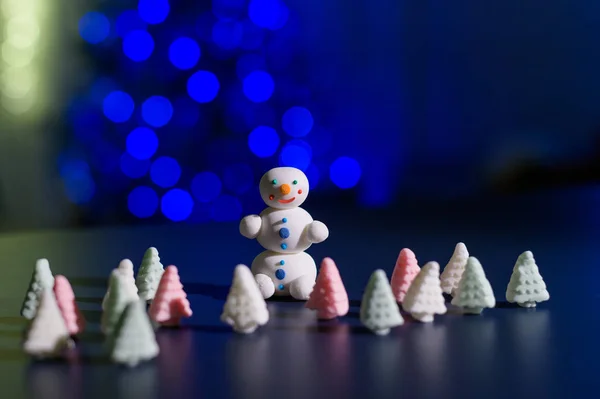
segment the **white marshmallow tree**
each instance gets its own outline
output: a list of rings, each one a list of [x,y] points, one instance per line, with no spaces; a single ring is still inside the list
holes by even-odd
[[[30,320],[34,318],[40,301],[40,294],[44,289],[52,290],[54,285],[54,278],[47,259],[37,259],[26,296],[21,309],[21,315]]]
[[[454,295],[454,291],[457,287],[464,271],[469,257],[469,253],[464,243],[460,242],[456,246],[453,254],[440,276],[442,291],[448,294]]]
[[[232,285],[222,312],[221,321],[232,326],[234,331],[238,333],[248,334],[254,332],[258,327],[266,324],[269,320],[269,314],[266,303],[261,293],[254,277],[252,273],[248,267],[240,264],[234,270],[234,275]]]
[[[109,285],[109,294],[106,301],[104,310],[101,319],[101,329],[105,334],[110,336],[118,322],[126,306],[133,301],[137,300],[137,296],[135,297],[131,296],[131,291],[128,292],[126,278],[116,268],[111,274]]]
[[[157,249],[153,247],[151,247],[146,250],[135,282],[138,289],[139,298],[146,300],[149,303],[154,297],[164,270],[164,268],[161,262]]]
[[[474,257],[469,257],[466,267],[451,303],[463,309],[463,313],[480,314],[484,308],[494,308],[496,302],[491,285],[487,279],[481,263]]]
[[[525,307],[535,307],[537,303],[549,300],[550,296],[547,290],[546,285],[540,273],[532,252],[528,250],[519,256],[514,267],[506,292],[506,300],[511,303],[516,303],[520,306]]]
[[[112,270],[121,274],[124,278],[125,285],[124,287],[127,293],[127,296],[134,299],[138,300],[138,291],[135,280],[134,273],[134,267],[132,262],[128,259],[123,259],[119,264],[117,268]],[[102,305],[103,311],[106,307],[106,304],[110,293],[110,283],[103,300]]]
[[[28,329],[23,347],[25,352],[30,355],[41,358],[59,357],[64,349],[70,344],[70,335],[57,303],[52,289],[43,289],[39,296],[40,298],[38,309]]]
[[[435,314],[445,314],[447,310],[444,299],[439,276],[439,264],[436,262],[428,262],[421,270],[412,283],[408,290],[402,305],[404,310],[410,313],[414,319],[423,322],[433,322]]]
[[[397,303],[385,271],[378,269],[372,273],[367,285],[361,302],[360,315],[360,319],[363,325],[378,335],[388,335],[391,329],[404,324],[404,320],[401,314]]]

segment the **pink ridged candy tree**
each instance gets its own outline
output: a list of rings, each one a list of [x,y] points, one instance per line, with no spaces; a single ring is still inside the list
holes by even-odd
[[[312,292],[305,306],[310,309],[317,310],[317,317],[323,320],[327,320],[346,315],[349,309],[349,299],[338,269],[334,261],[330,258],[324,258],[322,262],[319,274]]]
[[[54,289],[54,293],[58,305],[68,330],[69,334],[73,336],[83,332],[85,325],[85,320],[76,303],[74,292],[67,278],[61,275],[55,276]]]
[[[163,326],[176,326],[180,325],[181,319],[191,317],[193,313],[190,307],[189,301],[181,283],[177,267],[172,265],[166,268],[159,283],[154,299],[151,304],[149,311],[150,318],[155,322]]]
[[[396,262],[391,279],[391,284],[392,290],[397,302],[402,303],[411,284],[420,271],[415,254],[409,248],[405,248],[401,250]]]

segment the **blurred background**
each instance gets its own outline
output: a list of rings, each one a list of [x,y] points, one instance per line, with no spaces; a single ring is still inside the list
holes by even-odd
[[[465,1],[452,4],[442,1],[189,0],[0,0],[1,51],[0,77],[0,230],[13,230],[81,225],[231,221],[264,208],[256,187],[262,173],[275,166],[295,166],[305,171],[311,183],[311,196],[305,208],[342,201],[358,209],[397,209],[399,203],[434,198],[438,201],[478,201],[483,198],[567,187],[586,187],[585,196],[597,200],[595,184],[600,176],[600,49],[600,3],[589,1]]]

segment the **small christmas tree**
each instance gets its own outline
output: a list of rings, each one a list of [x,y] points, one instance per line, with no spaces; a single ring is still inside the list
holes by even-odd
[[[373,272],[369,280],[362,299],[360,311],[360,320],[366,327],[378,335],[385,335],[389,333],[391,328],[401,325],[405,322],[402,317],[386,275],[384,271],[379,269]]]
[[[239,265],[235,267],[232,285],[221,315],[221,321],[230,325],[235,332],[247,334],[255,331],[258,327],[267,323],[269,319],[269,314],[266,303],[250,270],[246,265]]]
[[[137,277],[136,282],[140,298],[150,302],[154,297],[164,270],[163,265],[161,264],[157,249],[153,247],[146,249]]]
[[[506,298],[508,302],[517,303],[523,307],[535,307],[537,302],[541,302],[549,300],[549,294],[547,290],[545,282],[539,272],[539,269],[531,251],[526,251],[519,256],[513,270],[506,292]]]
[[[101,322],[102,331],[107,335],[112,334],[116,325],[118,322],[121,315],[128,303],[136,300],[136,298],[131,297],[127,289],[127,284],[125,278],[119,271],[114,270],[111,275],[109,286],[110,293],[106,302],[106,307],[102,315]]]
[[[334,261],[330,258],[324,258],[322,262],[319,274],[312,292],[305,306],[310,309],[317,310],[317,318],[324,320],[333,319],[333,318],[346,315],[349,309],[349,299],[338,269]]]
[[[39,306],[35,316],[32,321],[27,332],[24,344],[24,351],[30,355],[42,358],[59,357],[70,341],[69,336],[69,332],[61,314],[52,289],[43,289],[39,296],[40,296]]]
[[[442,290],[447,294],[454,295],[454,291],[458,285],[465,269],[469,254],[467,249],[464,243],[461,242],[456,245],[453,255],[444,269],[440,277]]]
[[[493,308],[495,305],[495,297],[491,286],[479,261],[474,257],[469,257],[466,267],[451,303],[456,306],[463,308],[463,313],[479,314],[486,308]]]
[[[406,293],[412,282],[420,270],[415,254],[409,248],[405,248],[401,250],[396,262],[395,268],[394,268],[391,280],[391,287],[397,302],[402,303],[406,294]]]
[[[39,302],[39,296],[42,290],[47,289],[52,291],[54,284],[54,278],[50,269],[49,263],[47,259],[39,259],[36,263],[29,286],[28,291],[24,300],[21,311],[21,315],[27,319],[31,320],[35,315]]]
[[[439,272],[439,264],[436,262],[428,262],[421,270],[412,283],[404,299],[403,308],[406,312],[410,312],[414,319],[423,322],[432,322],[435,314],[445,314],[447,310],[440,283]]]
[[[84,331],[85,325],[85,321],[76,303],[73,290],[67,278],[61,275],[55,277],[54,294],[58,305],[67,328],[71,335],[76,335]]]
[[[117,363],[133,367],[144,361],[155,358],[159,354],[159,349],[153,328],[146,312],[146,303],[142,300],[136,300],[129,303],[121,314],[118,322],[111,337],[109,339],[109,349],[111,360]]]
[[[129,297],[136,300],[138,299],[138,291],[135,280],[134,273],[134,267],[132,262],[128,259],[123,259],[115,270],[122,274],[125,279],[125,287],[127,291]],[[102,309],[105,310],[106,302],[109,296],[110,290],[110,286],[109,286],[103,300],[102,305]]]
[[[150,318],[155,322],[163,326],[179,326],[182,317],[188,318],[192,316],[192,311],[186,294],[181,283],[177,268],[176,266],[172,265],[166,268],[163,274],[157,289],[155,297],[150,307],[149,312]]]

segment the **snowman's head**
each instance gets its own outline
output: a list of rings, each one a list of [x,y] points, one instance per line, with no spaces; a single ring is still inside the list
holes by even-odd
[[[301,170],[291,167],[278,167],[270,170],[262,176],[259,186],[261,197],[267,206],[279,209],[290,209],[300,206],[305,200],[309,191],[309,184],[307,176]]]

